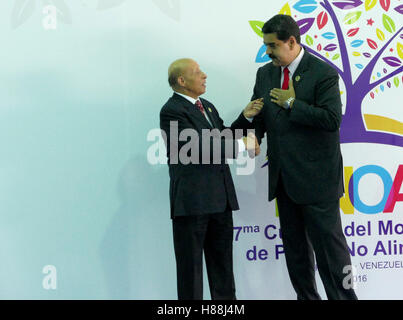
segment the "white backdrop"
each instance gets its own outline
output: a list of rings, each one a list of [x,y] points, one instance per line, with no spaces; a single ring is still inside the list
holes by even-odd
[[[242,1],[178,0],[130,1],[126,0],[11,0],[1,2],[0,36],[3,40],[0,95],[2,100],[0,121],[2,156],[0,160],[0,240],[0,297],[6,299],[176,299],[176,275],[168,197],[168,167],[164,164],[149,164],[146,153],[157,141],[147,141],[148,132],[159,127],[159,110],[172,93],[167,82],[167,68],[176,58],[187,57],[195,59],[208,76],[205,98],[213,102],[228,126],[238,115],[251,98],[256,71],[267,59],[259,53],[262,45],[258,26],[280,11],[292,15],[301,25],[303,43],[343,72],[341,84],[344,117],[342,130],[345,183],[349,198],[342,199],[342,219],[356,270],[357,296],[362,299],[401,299],[403,253],[402,160],[403,113],[400,100],[402,84],[402,7],[399,0],[361,1],[357,0],[324,2],[311,0],[270,2],[265,0]],[[265,161],[264,156],[259,156],[254,174],[246,176],[236,175],[237,163],[231,166],[241,210],[234,212],[234,264],[238,299],[296,299],[289,280],[283,254],[276,255],[276,248],[282,250],[275,204],[267,201],[267,168],[261,168]],[[325,295],[318,275],[318,287],[324,299]],[[206,279],[205,297],[210,298]],[[378,229],[381,222],[388,233]],[[56,9],[56,24],[51,7]],[[354,82],[363,73],[359,84]],[[388,240],[393,250],[388,252]]]

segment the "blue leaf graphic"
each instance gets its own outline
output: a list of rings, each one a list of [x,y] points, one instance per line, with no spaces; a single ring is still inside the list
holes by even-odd
[[[333,33],[331,32],[327,32],[323,34],[322,33],[322,37],[323,37],[330,40],[335,38],[337,36]]]
[[[360,46],[365,42],[362,40],[353,40],[355,41],[351,42],[351,46],[355,48]]]
[[[363,65],[361,64],[355,64],[356,67],[360,69],[363,69]]]
[[[262,45],[262,46],[259,50],[257,54],[255,62],[258,63],[262,63],[271,61],[271,59],[266,53],[266,49],[267,49],[266,45]]]
[[[313,12],[318,6],[316,1],[314,0],[300,0],[292,7],[299,12],[307,14]]]

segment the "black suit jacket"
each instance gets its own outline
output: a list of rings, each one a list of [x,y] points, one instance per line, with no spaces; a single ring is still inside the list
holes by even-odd
[[[206,112],[216,131],[216,135],[204,140],[207,146],[203,151],[202,130],[209,133],[212,128],[206,119],[196,106],[180,95],[174,93],[161,109],[160,116],[160,125],[167,149],[170,180],[170,200],[171,218],[179,216],[198,215],[223,212],[227,209],[227,204],[231,210],[239,210],[234,186],[229,167],[224,159],[235,158],[238,153],[238,146],[234,134],[234,127],[226,128],[215,107],[207,100],[200,98]],[[187,164],[181,163],[180,159],[176,157],[177,151],[186,149],[191,146],[194,150],[199,149],[199,156]],[[184,129],[192,129],[197,133],[197,137],[189,138],[179,141],[175,136],[175,130],[180,135]],[[224,129],[228,129],[225,138],[220,135]],[[226,151],[225,143],[230,146]]]
[[[275,198],[277,185],[280,172],[285,189],[293,201],[300,204],[310,204],[338,200],[344,191],[342,154],[340,150],[339,131],[342,115],[340,94],[338,82],[339,78],[337,71],[324,62],[305,51],[302,59],[293,75],[293,80],[296,96],[292,109],[283,109],[271,101],[270,90],[274,88],[281,88],[281,68],[269,63],[258,69],[252,100],[264,97],[264,106],[260,114],[254,118],[252,125],[244,121],[242,113],[236,122],[244,127],[255,128],[257,137],[260,141],[266,133],[269,167],[269,201]]]

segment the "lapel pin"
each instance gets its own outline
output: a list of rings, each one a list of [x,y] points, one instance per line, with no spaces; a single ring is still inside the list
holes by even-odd
[[[300,76],[298,74],[295,79],[297,82],[300,80]]]
[[[209,106],[208,108],[208,109],[211,114],[212,110]]]

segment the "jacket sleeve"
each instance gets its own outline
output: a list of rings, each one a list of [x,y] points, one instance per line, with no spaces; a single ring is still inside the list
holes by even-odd
[[[246,135],[248,131],[247,129],[253,129],[256,136],[260,145],[262,140],[266,132],[266,128],[263,116],[263,108],[260,113],[254,117],[252,122],[249,122],[244,116],[242,112],[237,119],[232,125],[244,129],[244,135]],[[261,80],[263,69],[259,68],[256,75],[256,79],[252,96],[251,101],[264,97],[262,95],[262,90],[259,89],[262,79]],[[265,106],[262,107],[265,108]]]
[[[318,82],[315,87],[315,101],[313,105],[308,104],[297,97],[290,112],[290,121],[328,131],[335,131],[339,129],[342,117],[340,92],[338,83],[339,79],[338,73],[334,69],[330,69]]]

